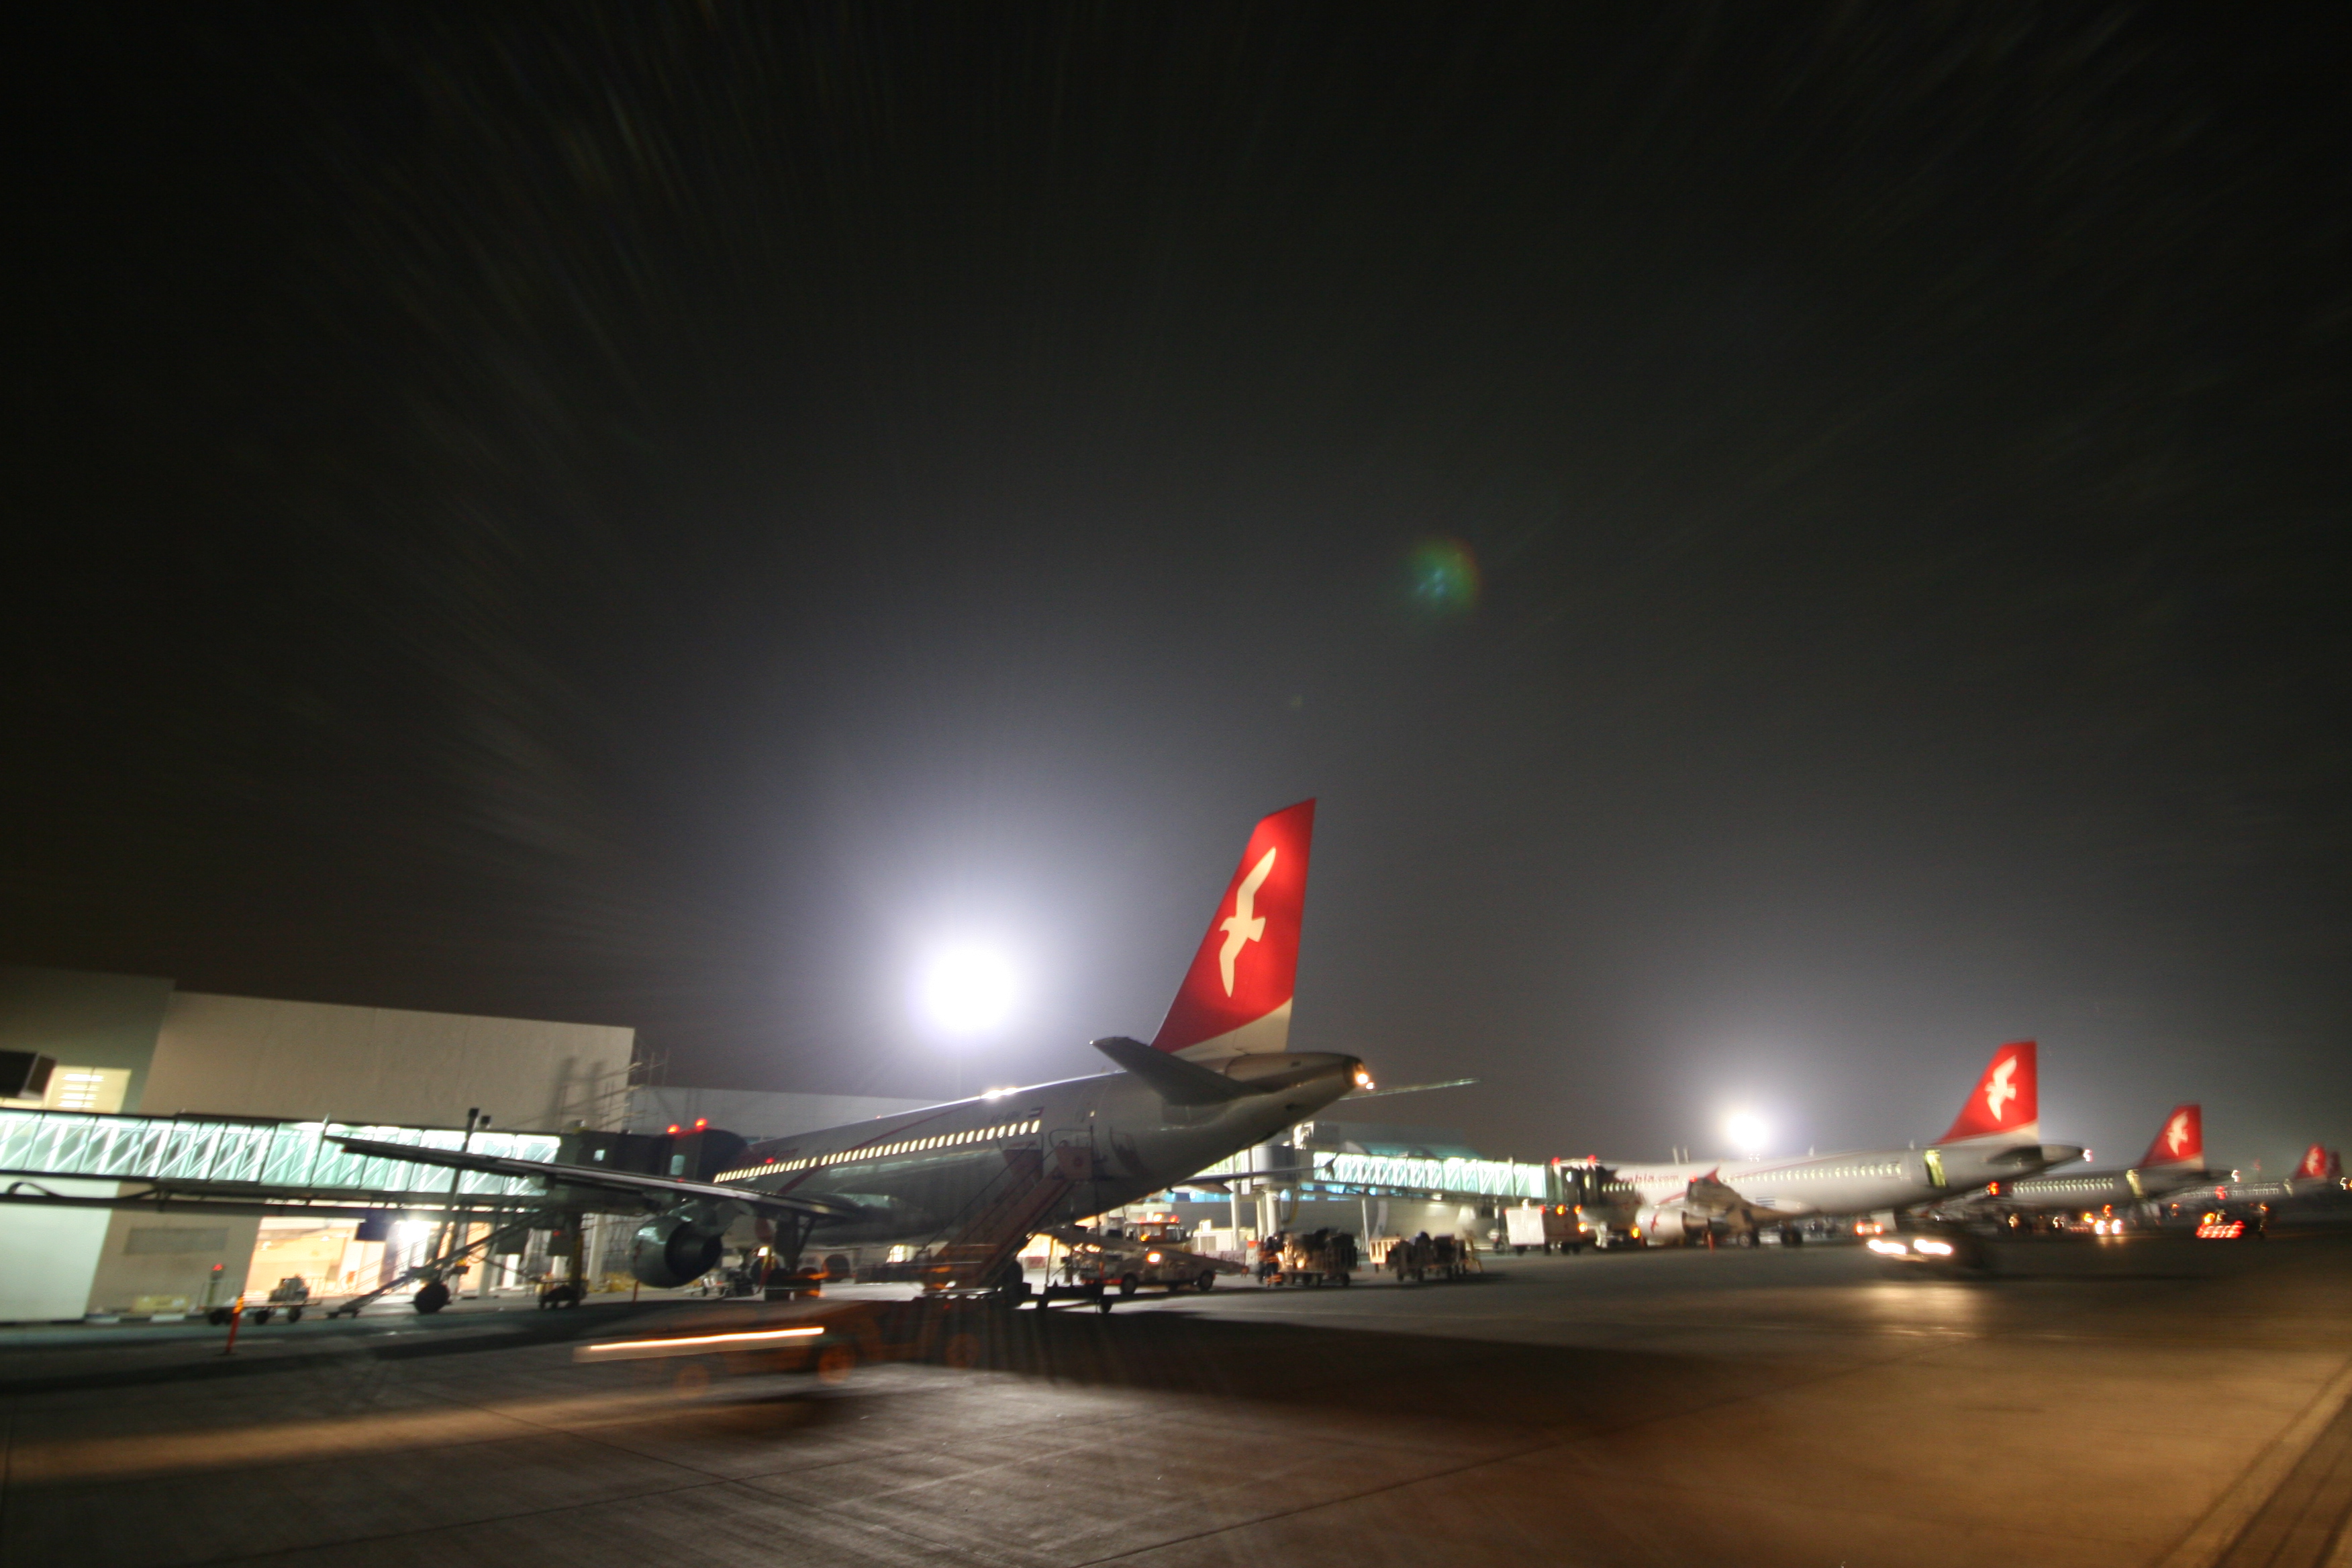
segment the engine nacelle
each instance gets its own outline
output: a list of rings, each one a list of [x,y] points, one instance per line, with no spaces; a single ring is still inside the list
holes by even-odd
[[[686,1209],[667,1214],[646,1223],[635,1234],[630,1254],[630,1271],[645,1285],[657,1289],[674,1289],[692,1282],[719,1265],[723,1256],[726,1225],[722,1217],[714,1229],[711,1216]]]
[[[1636,1222],[1645,1241],[1654,1246],[1673,1246],[1704,1241],[1710,1228],[1707,1215],[1679,1206],[1644,1206],[1637,1212]]]

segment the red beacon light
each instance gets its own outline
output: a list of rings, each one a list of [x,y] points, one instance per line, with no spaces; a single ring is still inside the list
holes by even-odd
[[[672,1135],[679,1133],[681,1130],[679,1125],[674,1123],[667,1126],[667,1133]]]
[[[697,1131],[706,1130],[708,1126],[708,1119],[698,1118],[694,1121],[694,1127]]]

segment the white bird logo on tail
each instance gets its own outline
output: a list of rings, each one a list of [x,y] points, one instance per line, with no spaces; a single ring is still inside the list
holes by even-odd
[[[1266,919],[1253,915],[1255,896],[1268,876],[1278,854],[1278,847],[1272,847],[1243,880],[1236,894],[1235,912],[1220,924],[1227,935],[1220,954],[1221,975],[1225,994],[1230,997],[1234,990],[1235,960],[1245,944],[1262,939]]]
[[[2167,1145],[2169,1152],[2178,1154],[2181,1150],[2188,1137],[2188,1116],[2185,1111],[2176,1113],[2168,1123],[2166,1133]]]
[[[2015,1055],[2000,1061],[1991,1073],[1985,1088],[1985,1098],[1989,1111],[1996,1122],[2003,1120],[2004,1104],[2016,1099],[2018,1092],[2011,1083],[2017,1062]]]

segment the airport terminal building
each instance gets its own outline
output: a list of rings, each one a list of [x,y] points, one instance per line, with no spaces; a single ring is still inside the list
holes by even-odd
[[[169,978],[0,966],[0,1052],[32,1053],[55,1061],[37,1098],[0,1100],[0,1109],[282,1121],[388,1123],[457,1128],[477,1109],[499,1128],[554,1131],[575,1126],[616,1126],[625,1115],[635,1035],[630,1027],[490,1017],[183,992]],[[299,1274],[335,1288],[373,1279],[394,1238],[362,1221],[114,1211],[0,1205],[0,1321],[55,1321],[93,1314],[165,1315],[226,1302],[248,1286]],[[112,1195],[117,1184],[41,1178],[40,1186],[68,1196]]]

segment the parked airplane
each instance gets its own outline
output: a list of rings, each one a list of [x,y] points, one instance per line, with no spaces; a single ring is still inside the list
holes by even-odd
[[[2061,1172],[2021,1179],[1995,1181],[1989,1189],[1984,1202],[1992,1208],[2007,1211],[2050,1211],[2087,1214],[2153,1202],[2211,1179],[2204,1169],[2200,1106],[2192,1103],[2177,1106],[2168,1116],[2138,1164],[2121,1170]]]
[[[2080,1147],[2042,1144],[2039,1129],[2035,1042],[2018,1040],[2000,1047],[1949,1130],[1928,1147],[1857,1151],[1822,1156],[1647,1166],[1609,1165],[1633,1200],[1629,1219],[1654,1244],[1701,1239],[1719,1225],[1736,1238],[1750,1238],[1759,1230],[1780,1226],[1785,1239],[1795,1239],[1789,1222],[1804,1216],[1859,1215],[1932,1203],[2083,1158]]]
[[[1150,1045],[1118,1037],[1092,1041],[1121,1071],[1026,1088],[749,1145],[735,1165],[706,1181],[341,1140],[358,1152],[449,1167],[543,1177],[552,1189],[593,1188],[641,1194],[653,1215],[636,1233],[630,1261],[637,1279],[659,1289],[687,1284],[719,1265],[729,1226],[748,1212],[772,1226],[788,1268],[816,1233],[826,1245],[926,1244],[933,1263],[926,1283],[1023,1293],[1017,1251],[1031,1234],[1144,1197],[1269,1138],[1372,1079],[1356,1057],[1288,1051],[1287,1042],[1315,805],[1311,799],[1258,822],[1164,1020]]]
[[[2168,1201],[2182,1210],[2200,1205],[2228,1208],[2251,1205],[2275,1205],[2296,1200],[2324,1199],[2340,1203],[2352,1185],[2344,1173],[2341,1153],[2315,1142],[2307,1148],[2293,1172],[2284,1178],[2244,1177],[2240,1173],[2200,1173],[2208,1185],[2198,1185],[2168,1194]]]

